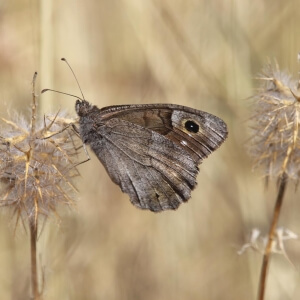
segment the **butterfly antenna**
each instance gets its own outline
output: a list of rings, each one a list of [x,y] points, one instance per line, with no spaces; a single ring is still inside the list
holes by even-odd
[[[77,78],[72,68],[68,62],[65,58],[61,58],[61,60],[65,62],[68,66],[73,74],[74,77],[76,81],[80,91],[83,99],[85,100],[85,97],[84,96],[81,88]]]
[[[49,91],[50,91],[66,95],[82,100],[84,100],[84,98],[82,99],[79,97],[75,95],[59,91],[51,89],[44,89],[40,92],[43,93]]]

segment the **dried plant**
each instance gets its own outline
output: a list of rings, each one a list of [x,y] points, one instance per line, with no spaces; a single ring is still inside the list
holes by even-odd
[[[269,177],[281,178],[284,174],[289,178],[298,182],[300,173],[300,146],[298,129],[300,114],[300,99],[296,96],[298,87],[298,83],[287,74],[279,70],[278,65],[274,68],[268,64],[263,74],[259,79],[263,81],[262,87],[255,97],[256,103],[254,104],[255,114],[253,117],[253,130],[254,132],[250,147],[250,151],[255,160],[254,167],[262,166],[264,169],[264,175],[268,181]]]
[[[261,271],[258,299],[264,299],[265,285],[270,255],[272,251],[272,244],[276,234],[277,226],[287,182],[293,180],[298,185],[300,174],[300,136],[299,132],[300,112],[300,99],[297,95],[299,88],[299,84],[288,75],[280,70],[276,63],[274,67],[270,62],[265,68],[262,75],[258,78],[262,84],[260,89],[254,97],[255,101],[254,106],[255,113],[252,119],[252,124],[253,136],[251,140],[250,152],[254,159],[254,168],[260,167],[263,169],[267,184],[270,178],[275,178],[278,183],[278,192],[273,215],[266,245],[264,252],[263,261]]]
[[[45,219],[52,214],[57,215],[57,208],[61,205],[73,206],[76,192],[73,180],[79,174],[76,168],[78,161],[78,146],[79,140],[73,130],[64,130],[71,121],[61,114],[45,117],[41,121],[37,116],[35,88],[36,73],[33,80],[31,119],[27,120],[16,113],[11,120],[3,117],[0,121],[1,126],[0,139],[0,182],[1,186],[0,195],[0,206],[11,208],[16,218],[16,226],[21,219],[23,225],[29,227],[31,240],[31,266],[32,292],[35,299],[41,299],[42,294],[39,290],[37,270],[36,253],[37,236],[41,219]]]

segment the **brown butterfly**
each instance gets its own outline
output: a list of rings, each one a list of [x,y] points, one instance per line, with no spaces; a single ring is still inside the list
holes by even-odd
[[[80,135],[83,143],[88,144],[106,169],[113,182],[120,186],[121,190],[129,195],[131,201],[136,207],[157,212],[170,209],[177,209],[180,204],[187,201],[191,196],[191,191],[196,187],[196,177],[199,171],[198,166],[208,155],[219,147],[228,135],[226,124],[219,118],[206,112],[179,105],[167,104],[122,105],[105,107],[101,109],[84,100],[77,100],[75,107],[80,120]]]

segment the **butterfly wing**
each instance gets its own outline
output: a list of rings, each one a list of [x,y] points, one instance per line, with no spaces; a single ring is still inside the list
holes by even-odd
[[[127,105],[106,107],[101,109],[101,114],[104,121],[114,118],[125,120],[156,132],[167,137],[180,147],[184,148],[198,164],[212,152],[220,146],[226,138],[228,134],[225,122],[219,118],[209,113],[183,106],[171,104],[148,104],[144,105]],[[187,125],[194,125],[194,128],[191,128]]]
[[[149,209],[156,212],[169,209],[176,209],[183,202],[190,198],[191,190],[196,186],[196,176],[198,172],[197,163],[193,161],[186,151],[161,134],[130,122],[123,120],[114,118],[108,121],[104,125],[97,130],[98,138],[94,138],[90,145],[96,155],[105,167],[112,180],[121,187],[122,191],[129,194],[131,202],[136,206],[143,209]]]
[[[96,155],[105,167],[112,180],[121,187],[122,191],[129,194],[131,202],[136,206],[143,209],[149,209],[155,212],[170,209],[175,209],[183,202],[188,200],[196,184],[196,178],[198,171],[198,166],[204,158],[220,146],[227,136],[226,124],[220,119],[208,113],[183,106],[166,104],[112,106],[100,109],[85,102],[78,102],[77,112],[80,117],[80,126],[81,136],[84,142],[89,144]]]

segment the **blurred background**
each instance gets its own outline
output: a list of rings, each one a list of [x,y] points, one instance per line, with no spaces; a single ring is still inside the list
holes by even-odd
[[[184,0],[143,0],[57,1],[1,0],[0,5],[0,99],[2,116],[13,110],[29,116],[31,100],[31,82],[34,71],[38,72],[38,89],[49,88],[80,95],[73,75],[60,58],[66,57],[75,71],[86,99],[99,107],[116,104],[161,103],[180,104],[207,111],[224,119],[228,125],[229,136],[226,142],[202,164],[197,187],[188,203],[176,210],[157,214],[137,209],[130,204],[128,196],[112,183],[101,164],[90,150],[91,161],[79,167],[82,176],[77,182],[79,192],[77,210],[63,208],[59,211],[60,221],[54,216],[48,220],[38,244],[40,269],[43,279],[44,299],[109,299],[113,300],[218,299],[255,299],[262,257],[260,252],[249,250],[241,255],[236,254],[248,240],[252,229],[257,227],[263,236],[267,233],[276,193],[274,182],[265,190],[261,172],[252,170],[251,161],[247,154],[247,139],[250,135],[248,120],[251,114],[251,97],[257,86],[255,78],[269,58],[276,58],[282,70],[287,70],[298,79],[299,66],[296,55],[300,49],[300,16],[299,1],[261,0],[226,1]],[[29,234],[21,228],[14,233],[14,221],[11,213],[2,209],[0,223],[0,299],[29,299],[30,285]],[[298,240],[291,240],[284,245],[290,261],[281,255],[273,255],[267,285],[267,299],[300,299],[299,275],[300,247]],[[300,233],[299,194],[291,184],[284,203],[280,224],[296,233]],[[39,97],[39,115],[62,108],[75,117],[74,99],[63,95],[47,93]]]

